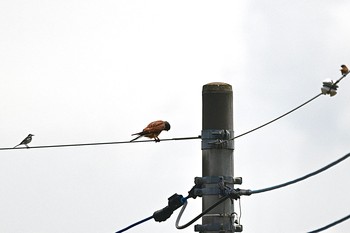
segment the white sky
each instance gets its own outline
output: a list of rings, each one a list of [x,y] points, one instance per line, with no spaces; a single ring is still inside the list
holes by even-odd
[[[0,147],[10,147],[16,145],[29,133],[35,134],[31,146],[46,145],[131,140],[130,134],[139,131],[151,121],[161,119],[169,121],[172,127],[170,131],[160,134],[161,138],[196,136],[201,133],[201,86],[214,81],[227,82],[233,86],[235,131],[237,135],[272,119],[318,94],[323,80],[327,78],[338,79],[340,64],[350,64],[349,0],[288,1],[284,0],[240,1],[116,1],[75,0],[49,1],[4,0],[0,2],[0,110]],[[150,215],[167,204],[167,198],[176,193],[185,195],[193,185],[194,176],[201,176],[201,159],[200,140],[175,142],[147,143],[86,147],[0,151],[0,233],[25,233],[112,233]],[[276,123],[239,139],[235,143],[235,176],[243,176],[242,188],[258,189],[281,183],[309,173],[349,153],[350,127],[350,82],[347,77],[340,84],[336,97],[322,96],[310,104]],[[242,198],[242,224],[245,232],[306,232],[323,226],[350,213],[349,161],[345,161],[330,170],[306,181],[283,189]],[[178,211],[167,222],[157,223],[152,220],[127,232],[179,232],[174,225]],[[191,200],[181,222],[184,223],[201,212],[201,199]],[[350,225],[348,220],[326,232],[349,232]],[[194,232],[192,225],[181,232]]]

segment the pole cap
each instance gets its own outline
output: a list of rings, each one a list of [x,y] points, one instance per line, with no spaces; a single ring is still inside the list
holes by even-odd
[[[229,84],[222,82],[212,82],[203,86],[203,92],[232,92],[232,86]]]

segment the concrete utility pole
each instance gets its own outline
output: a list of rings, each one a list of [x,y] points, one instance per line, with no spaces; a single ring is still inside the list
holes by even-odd
[[[221,197],[217,190],[220,183],[232,188],[234,183],[233,175],[234,171],[233,148],[234,150],[233,140],[226,140],[234,137],[233,136],[233,94],[231,85],[225,83],[216,82],[203,85],[202,98],[202,174],[203,192],[202,209],[204,210],[216,203]],[[197,225],[195,230],[204,233],[227,233],[235,232],[233,221],[234,206],[230,199],[227,200],[202,217],[202,225]]]

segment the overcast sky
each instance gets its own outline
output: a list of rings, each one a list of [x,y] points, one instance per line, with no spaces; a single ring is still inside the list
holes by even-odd
[[[350,64],[350,2],[345,0],[327,0],[291,1],[282,0],[240,1],[142,1],[138,0],[120,1],[73,0],[53,1],[2,0],[0,4],[0,147],[14,147],[30,133],[35,135],[30,146],[131,140],[131,134],[140,131],[151,121],[162,119],[171,122],[171,131],[161,133],[160,138],[196,136],[201,134],[202,86],[210,82],[220,81],[232,84],[234,99],[234,128],[237,135],[268,121],[290,110],[319,93],[323,79],[340,79],[340,64]],[[0,233],[112,233],[150,215],[167,204],[167,198],[176,193],[185,195],[193,185],[194,177],[202,175],[200,140],[97,146],[0,151]],[[264,128],[235,140],[235,176],[243,176],[243,184],[240,188],[259,189],[288,181],[313,171],[350,152],[350,82],[348,77],[341,82],[336,97],[322,96],[296,112]],[[242,224],[245,232],[275,233],[284,232],[288,233],[311,231],[350,214],[349,160],[344,162],[315,177],[286,188],[242,198]],[[127,232],[175,233],[179,232],[174,225],[178,211],[167,222],[159,223],[152,220]],[[191,199],[181,222],[186,223],[201,212],[201,199]],[[327,231],[332,233],[349,232],[350,220]],[[181,232],[195,232],[192,225]]]

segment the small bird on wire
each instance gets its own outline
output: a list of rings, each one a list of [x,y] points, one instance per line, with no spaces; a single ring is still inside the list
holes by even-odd
[[[158,120],[153,122],[152,122],[145,128],[141,132],[132,134],[132,136],[137,135],[139,135],[138,136],[130,141],[130,142],[134,141],[143,136],[150,138],[152,138],[156,141],[154,142],[160,142],[160,140],[158,137],[159,134],[164,130],[168,131],[169,129],[170,131],[170,124],[166,121]]]
[[[342,64],[344,65],[341,65],[341,69],[340,70],[342,75],[344,75],[348,73],[349,71],[346,65]]]
[[[21,145],[25,145],[28,149],[30,147],[26,144],[29,144],[32,140],[32,136],[35,136],[31,134],[29,134],[22,142],[14,147],[15,148]]]

